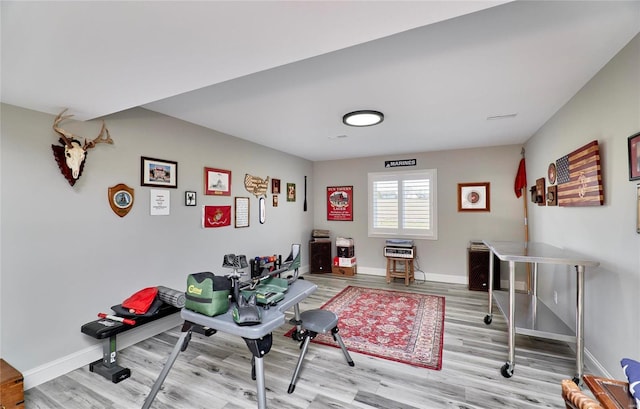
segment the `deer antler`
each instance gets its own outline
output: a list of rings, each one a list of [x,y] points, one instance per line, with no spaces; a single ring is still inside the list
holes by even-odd
[[[74,116],[75,115],[62,115],[68,110],[65,109],[55,118],[53,126],[54,131],[59,134],[67,147],[72,148],[71,140],[75,139],[80,140],[80,137],[59,127],[61,122]],[[86,151],[87,149],[94,148],[97,143],[104,143],[113,144],[113,140],[111,139],[109,131],[106,127],[105,123],[103,120],[101,130],[98,136],[93,141],[86,138],[82,149]],[[104,135],[105,131],[107,135],[105,139]]]
[[[58,126],[62,121],[67,119],[73,117],[73,115],[69,115],[63,116],[63,114],[68,110],[66,109],[59,114],[57,116],[54,121],[53,126],[53,130],[60,135],[62,139],[67,147],[72,148],[71,142],[76,136],[71,133],[66,131]]]
[[[106,126],[105,122],[103,121],[101,130],[99,135],[95,139],[91,140],[85,139],[85,142],[83,148],[86,152],[87,149],[94,148],[96,144],[100,143],[104,143],[113,144],[113,140],[111,139],[109,131]],[[106,138],[102,138],[106,130]]]

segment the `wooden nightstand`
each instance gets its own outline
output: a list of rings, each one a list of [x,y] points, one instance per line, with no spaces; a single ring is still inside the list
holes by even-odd
[[[0,359],[0,408],[7,409],[25,409],[24,398],[23,378],[22,374],[2,359]]]

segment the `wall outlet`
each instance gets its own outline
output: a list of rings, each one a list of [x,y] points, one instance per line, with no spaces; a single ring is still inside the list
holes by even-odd
[[[554,290],[553,294],[554,298],[554,303],[557,304],[558,304],[558,295],[557,291]]]

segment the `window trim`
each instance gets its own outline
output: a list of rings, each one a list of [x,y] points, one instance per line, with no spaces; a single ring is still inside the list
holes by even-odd
[[[418,170],[398,171],[368,172],[368,218],[367,223],[368,233],[368,237],[420,239],[427,240],[437,240],[438,236],[437,231],[437,169],[422,169]],[[373,206],[374,200],[373,196],[374,192],[373,186],[374,182],[385,180],[397,180],[399,182],[399,197],[402,197],[402,180],[416,179],[416,177],[422,179],[429,179],[429,205],[430,209],[429,214],[431,228],[427,230],[427,234],[416,234],[410,230],[400,228],[387,232],[382,231],[373,227]]]

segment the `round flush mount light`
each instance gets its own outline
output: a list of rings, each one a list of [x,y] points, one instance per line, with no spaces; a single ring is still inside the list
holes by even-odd
[[[372,110],[359,110],[348,113],[343,116],[343,123],[350,126],[359,127],[364,127],[369,126],[376,125],[380,123],[384,120],[384,115],[380,112]]]

